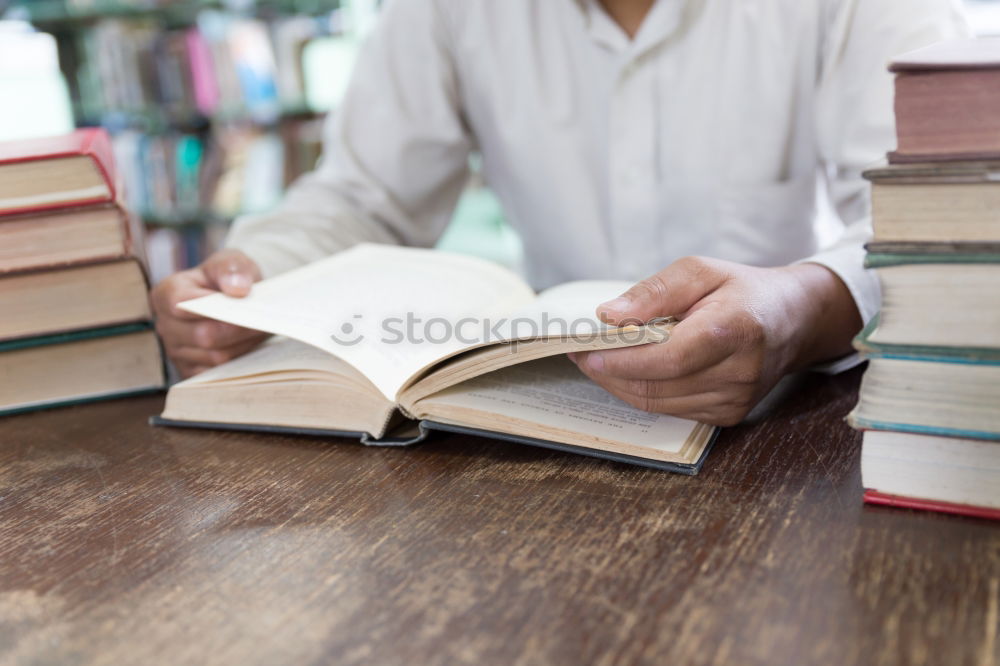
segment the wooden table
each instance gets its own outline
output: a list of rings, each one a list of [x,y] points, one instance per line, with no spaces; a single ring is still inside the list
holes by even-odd
[[[765,422],[724,431],[700,476],[692,478],[487,440],[452,435],[411,450],[370,449],[345,441],[150,428],[145,420],[162,405],[159,397],[123,400],[0,419],[0,662],[40,664],[457,664],[996,664],[1000,659],[1000,527],[985,521],[861,506],[858,435],[841,421],[856,398],[858,371],[834,378],[812,377]]]

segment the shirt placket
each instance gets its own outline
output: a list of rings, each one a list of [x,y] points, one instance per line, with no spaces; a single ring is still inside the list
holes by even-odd
[[[612,234],[616,264],[633,279],[639,279],[659,268],[656,264],[659,252],[656,230],[657,225],[660,176],[657,155],[657,127],[655,73],[651,56],[647,55],[628,60],[622,67],[611,103],[610,116],[609,179]]]

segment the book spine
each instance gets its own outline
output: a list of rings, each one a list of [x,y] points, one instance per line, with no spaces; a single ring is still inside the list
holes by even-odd
[[[868,359],[885,359],[939,363],[998,366],[1000,362],[1000,349],[957,347],[928,347],[867,342],[854,347]]]
[[[96,128],[89,133],[83,146],[83,152],[91,157],[102,176],[110,195],[105,199],[113,201],[118,198],[119,185],[112,146],[109,134],[102,128]]]
[[[860,430],[873,430],[903,432],[925,435],[938,436],[957,437],[990,441],[1000,441],[1000,432],[970,430],[954,428],[935,427],[903,423],[876,421],[866,419],[857,415],[856,411],[852,411],[846,418],[847,423],[853,428]]]
[[[984,348],[904,345],[873,342],[870,339],[879,326],[881,317],[877,313],[852,341],[853,347],[866,358],[871,359],[884,358],[946,363],[962,363],[978,365],[1000,365],[1000,349]]]
[[[1000,509],[971,505],[959,504],[886,494],[867,488],[864,492],[863,501],[868,504],[937,512],[994,520],[1000,520]]]
[[[950,262],[950,258],[956,256],[989,256],[1000,257],[1000,243],[973,241],[875,241],[867,244],[866,249],[870,255],[874,255],[935,257]]]
[[[210,49],[199,29],[193,28],[186,33],[186,42],[188,50],[195,101],[198,111],[206,116],[211,116],[217,111],[219,104],[219,90],[215,75],[215,70]]]
[[[995,161],[1000,159],[1000,153],[993,151],[950,152],[946,153],[914,152],[905,152],[897,150],[888,153],[887,157],[889,164],[919,164],[931,162],[978,162]]]
[[[1000,253],[955,253],[951,254],[935,253],[914,254],[898,253],[885,253],[869,252],[865,259],[865,267],[871,269],[888,268],[905,265],[944,264],[1000,264]]]
[[[81,330],[72,332],[66,332],[23,338],[0,342],[0,353],[44,346],[69,343],[86,340],[125,335],[153,330],[153,324],[148,321]]]
[[[161,384],[144,388],[121,391],[115,391],[98,395],[39,403],[26,406],[10,408],[0,408],[0,416],[10,416],[64,407],[88,404],[116,399],[161,393],[165,386]]]

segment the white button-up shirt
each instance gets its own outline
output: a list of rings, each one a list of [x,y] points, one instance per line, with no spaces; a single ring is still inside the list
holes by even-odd
[[[808,260],[826,265],[844,279],[866,320],[878,310],[878,283],[863,267],[863,245],[870,232],[867,187],[859,173],[894,146],[891,78],[885,67],[892,55],[966,32],[957,4],[949,0],[658,0],[633,40],[592,0],[389,0],[359,62],[342,107],[329,119],[324,156],[317,171],[297,182],[277,212],[238,220],[227,242],[255,258],[267,276],[315,260],[363,240],[431,246],[443,231],[466,181],[470,151],[481,151],[485,177],[524,240],[528,278],[538,288],[581,278],[642,279],[685,255],[706,255],[763,267]],[[837,228],[826,234],[816,211],[824,207],[838,214]]]

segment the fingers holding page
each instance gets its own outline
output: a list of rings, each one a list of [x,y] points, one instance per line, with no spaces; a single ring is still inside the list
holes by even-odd
[[[708,313],[696,313],[673,328],[669,339],[663,342],[633,347],[576,354],[575,361],[592,372],[625,379],[653,379],[664,380],[685,377],[709,368],[721,362],[733,353],[734,346],[722,327],[716,324]]]
[[[202,270],[210,285],[229,296],[238,297],[244,297],[250,294],[253,283],[261,279],[261,273],[256,263],[240,251],[228,249],[212,255],[202,266]]]
[[[686,257],[675,262],[661,271],[639,282],[619,297],[597,306],[597,316],[604,322],[617,325],[644,323],[656,317],[667,316],[680,316],[692,309],[705,297],[722,287],[730,277],[724,262],[698,257]]]

